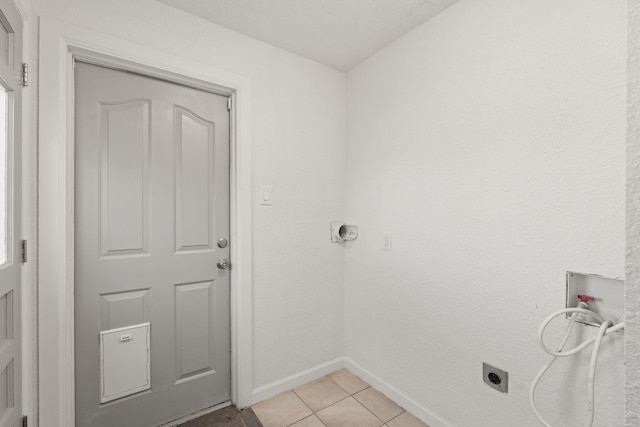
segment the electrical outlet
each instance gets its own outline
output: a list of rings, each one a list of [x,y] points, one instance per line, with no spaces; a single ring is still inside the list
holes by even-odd
[[[624,308],[624,281],[620,279],[608,278],[602,276],[591,274],[585,274],[573,272],[566,272],[566,308],[575,308],[581,300],[588,304],[590,310],[597,313],[605,319],[610,321],[615,324],[623,320]],[[592,316],[579,315],[577,321],[588,325],[599,326],[601,321]],[[569,313],[567,317],[572,316]]]
[[[508,372],[505,371],[483,362],[483,381],[490,387],[503,393],[508,393]]]

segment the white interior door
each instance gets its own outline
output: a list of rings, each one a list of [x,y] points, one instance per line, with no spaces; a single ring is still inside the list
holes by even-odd
[[[21,101],[22,23],[19,15],[12,2],[7,0],[0,0],[0,427],[18,427],[22,415],[21,394],[21,276],[22,272],[21,231]]]
[[[226,97],[152,78],[84,63],[77,63],[75,73],[76,120],[75,127],[75,334],[76,426],[156,426],[230,399],[230,344],[229,271],[222,259],[229,259],[229,237],[229,114]]]

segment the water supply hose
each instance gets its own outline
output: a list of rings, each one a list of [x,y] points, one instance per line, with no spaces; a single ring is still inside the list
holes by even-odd
[[[552,356],[549,362],[543,366],[534,379],[531,386],[529,395],[532,408],[535,414],[545,427],[554,427],[543,419],[537,408],[535,401],[535,391],[541,379],[559,357],[567,357],[578,353],[590,345],[594,345],[592,352],[590,363],[588,381],[588,417],[585,427],[592,427],[594,418],[595,409],[594,405],[595,391],[595,380],[597,361],[602,341],[605,336],[624,328],[625,324],[621,322],[615,325],[610,322],[605,320],[596,313],[588,309],[588,305],[584,302],[580,302],[579,307],[560,310],[550,315],[541,325],[538,332],[538,341],[540,346],[544,351]],[[586,340],[571,350],[563,351],[566,345],[577,319],[580,314],[589,315],[595,317],[600,323],[600,327],[596,335]],[[572,313],[556,351],[548,348],[544,342],[544,333],[547,327],[556,317]]]

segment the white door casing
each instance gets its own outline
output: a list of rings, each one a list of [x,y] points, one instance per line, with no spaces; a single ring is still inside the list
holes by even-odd
[[[73,67],[73,61],[78,60],[125,69],[198,88],[232,96],[233,106],[231,117],[230,238],[233,243],[230,256],[234,263],[231,274],[232,401],[241,408],[250,404],[252,388],[251,277],[251,191],[250,80],[245,77],[89,30],[53,20],[40,18],[39,125],[39,245],[38,249],[39,287],[39,322],[38,326],[39,362],[39,418],[41,427],[74,425],[74,389],[73,292],[74,288],[73,239],[74,206]]]

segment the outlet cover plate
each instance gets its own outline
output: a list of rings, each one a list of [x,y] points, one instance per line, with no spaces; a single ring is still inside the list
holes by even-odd
[[[508,372],[505,371],[483,362],[483,381],[489,386],[494,389],[503,393],[508,393]]]
[[[610,321],[615,324],[623,320],[624,310],[624,280],[613,278],[609,278],[593,274],[586,274],[568,271],[566,274],[566,308],[572,308],[577,307],[579,302],[578,295],[584,295],[595,298],[593,301],[588,301],[589,309],[597,313],[605,319]],[[581,323],[593,326],[599,326],[600,322],[595,317],[582,315],[578,317],[577,321]],[[568,313],[567,317],[571,317]]]

